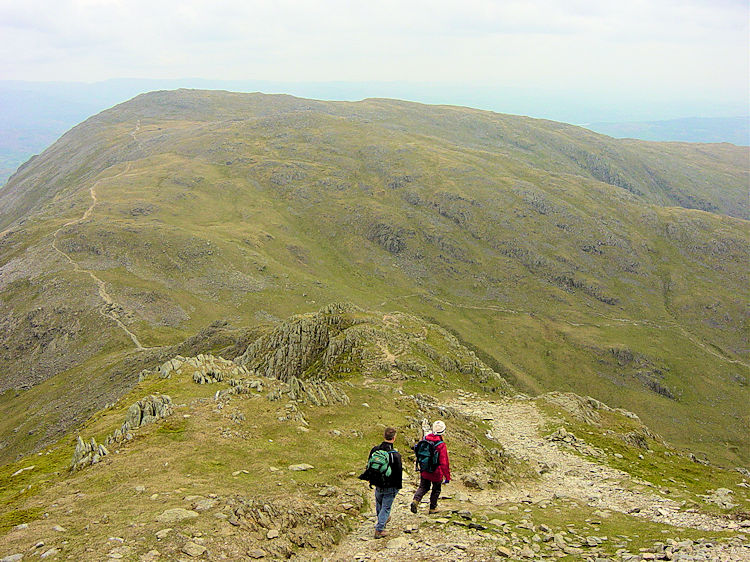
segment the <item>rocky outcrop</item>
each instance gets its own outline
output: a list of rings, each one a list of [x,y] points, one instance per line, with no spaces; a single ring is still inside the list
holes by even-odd
[[[227,506],[229,510],[229,523],[240,528],[250,536],[258,536],[266,538],[261,545],[269,557],[284,559],[290,557],[293,552],[299,553],[299,549],[314,549],[315,554],[319,554],[321,548],[330,548],[338,536],[345,531],[347,523],[347,515],[344,509],[337,511],[332,511],[322,506],[298,501],[283,504],[270,501],[268,499],[256,500],[244,497],[236,497],[228,499]],[[347,503],[341,505],[349,507],[352,512],[363,504],[363,498],[356,492],[352,491],[346,499]]]
[[[230,386],[229,388],[217,391],[214,399],[218,400],[229,395],[249,394],[253,392],[262,392],[264,388],[263,380],[259,379],[238,379],[232,378],[227,381]]]
[[[349,304],[332,304],[316,313],[296,316],[281,324],[272,332],[255,341],[236,362],[259,375],[285,381],[290,387],[281,391],[312,404],[339,403],[342,392],[333,381],[357,373],[395,379],[425,378],[435,381],[445,378],[447,372],[465,374],[489,391],[508,391],[508,385],[500,376],[481,361],[452,335],[440,327],[413,316],[398,313],[385,315],[364,310]],[[433,337],[434,346],[426,343],[430,333]]]
[[[172,414],[172,399],[167,395],[160,394],[147,396],[130,406],[127,412],[126,418],[122,426],[106,437],[104,444],[97,444],[95,438],[91,436],[90,441],[86,442],[79,435],[71,463],[71,471],[98,463],[100,459],[110,453],[106,446],[133,438],[131,430],[147,425]]]
[[[305,404],[310,404],[316,406],[323,406],[335,404],[341,404],[348,405],[350,401],[348,396],[337,386],[326,381],[318,380],[301,380],[292,376],[285,386],[275,390],[269,394],[269,400],[279,400],[285,396],[292,400]]]
[[[252,370],[260,375],[288,382],[293,377],[304,378],[305,372],[315,363],[318,373],[331,366],[343,354],[351,348],[352,342],[347,342],[345,338],[337,338],[344,330],[356,324],[358,320],[348,313],[361,312],[356,306],[347,304],[333,304],[314,314],[295,316],[283,323],[271,333],[258,339],[248,347],[244,354],[235,360],[237,364]]]
[[[98,463],[104,455],[105,457],[109,452],[103,444],[97,444],[95,438],[91,437],[90,442],[85,442],[79,435],[70,468],[74,470],[82,467]]]
[[[246,368],[222,357],[208,354],[200,354],[194,357],[186,358],[178,355],[159,366],[154,372],[161,378],[171,378],[173,374],[190,374],[195,382],[199,384],[208,384],[222,381],[229,378],[246,376],[251,374]],[[146,370],[139,375],[139,380],[144,380],[151,372]]]
[[[569,446],[582,454],[597,457],[604,457],[605,455],[602,450],[587,444],[585,441],[577,437],[572,433],[568,432],[564,427],[560,427],[554,432],[546,437],[547,441],[559,442]]]
[[[126,420],[120,429],[115,431],[113,435],[113,440],[117,440],[118,436],[124,434],[133,429],[152,423],[157,420],[171,415],[172,411],[172,403],[171,398],[167,395],[151,395],[134,403],[128,410]]]
[[[600,401],[588,396],[580,396],[576,394],[559,392],[556,391],[547,393],[542,396],[543,399],[554,404],[571,413],[578,420],[593,425],[598,425],[602,422],[601,412],[616,413],[636,421],[640,421],[636,414],[623,409],[610,407]]]
[[[403,251],[406,247],[406,232],[404,229],[380,222],[371,226],[367,235],[368,239],[378,244],[392,254],[397,254]]]

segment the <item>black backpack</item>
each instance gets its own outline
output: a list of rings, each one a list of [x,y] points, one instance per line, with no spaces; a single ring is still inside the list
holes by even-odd
[[[436,442],[425,439],[421,439],[414,447],[417,468],[421,471],[434,472],[437,468],[439,464],[439,453],[437,447],[438,444],[442,443],[442,440]]]

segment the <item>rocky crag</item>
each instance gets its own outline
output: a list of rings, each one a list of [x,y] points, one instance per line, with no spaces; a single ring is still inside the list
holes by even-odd
[[[374,314],[351,304],[339,303],[327,306],[316,313],[296,316],[282,323],[271,332],[252,343],[236,362],[262,375],[285,381],[295,378],[299,380],[315,379],[344,380],[352,373],[360,373],[370,376],[386,374],[396,378],[419,378],[439,382],[448,375],[464,375],[485,386],[487,390],[508,392],[510,388],[506,381],[458,342],[456,338],[438,325],[428,325],[433,337],[428,338],[428,327],[412,330],[415,325],[423,326],[424,322],[410,315],[402,314]]]
[[[126,419],[122,426],[106,437],[104,443],[97,445],[95,438],[91,437],[88,443],[78,436],[76,446],[71,464],[72,470],[95,464],[103,457],[109,453],[108,446],[133,439],[131,431],[166,417],[172,414],[172,399],[166,395],[150,395],[138,401],[128,408]]]

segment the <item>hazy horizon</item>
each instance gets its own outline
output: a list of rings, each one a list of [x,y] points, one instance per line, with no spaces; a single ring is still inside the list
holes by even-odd
[[[155,4],[139,0],[64,0],[51,4],[37,0],[22,3],[0,0],[0,78],[0,182],[33,153],[39,152],[68,129],[88,117],[146,91],[183,87],[286,94],[315,99],[354,101],[378,96],[430,104],[448,104],[559,121],[594,128],[597,123],[638,123],[690,118],[733,118],[750,116],[749,6],[743,0],[703,0],[620,3],[611,1],[578,0],[562,5],[551,0],[496,2],[485,0],[398,3],[290,2],[167,0]],[[743,122],[727,134],[639,136],[651,140],[737,141],[745,138]]]
[[[498,112],[552,120],[584,126],[594,123],[646,121],[657,121],[690,118],[750,117],[750,105],[743,103],[723,103],[684,99],[678,100],[661,100],[632,97],[618,101],[592,94],[586,96],[566,91],[545,91],[518,86],[503,88],[489,86],[446,83],[390,82],[285,82],[261,80],[215,80],[203,78],[128,78],[124,77],[92,82],[78,81],[48,81],[0,80],[0,96],[7,92],[27,92],[77,100],[99,106],[101,111],[142,93],[162,89],[190,88],[291,95],[306,98],[335,101],[358,101],[369,98],[388,98],[427,104],[456,105]],[[1,113],[13,113],[17,118],[17,112],[8,105],[8,98],[0,98],[0,120],[4,117]]]
[[[0,46],[0,75],[3,79],[39,82],[94,82],[125,80],[265,84],[267,93],[283,92],[326,99],[389,97],[434,103],[449,103],[575,122],[599,120],[640,120],[747,115],[750,93],[749,8],[742,0],[703,0],[620,3],[612,1],[577,0],[564,5],[548,0],[529,2],[494,2],[487,0],[398,3],[316,2],[264,2],[227,0],[215,3],[190,0],[150,3],[140,0],[63,0],[54,4],[33,0],[21,4],[0,0],[0,29],[6,40]]]

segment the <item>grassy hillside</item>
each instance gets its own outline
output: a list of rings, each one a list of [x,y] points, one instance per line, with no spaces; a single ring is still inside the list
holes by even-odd
[[[273,325],[280,318],[344,299],[365,307],[419,314],[449,329],[519,390],[535,393],[547,390],[578,391],[638,413],[649,425],[675,443],[732,465],[748,463],[748,348],[747,344],[748,150],[736,147],[614,140],[570,125],[453,107],[427,106],[390,100],[337,103],[273,96],[191,91],[146,94],[89,119],[21,169],[0,192],[0,323],[1,410],[9,422],[0,427],[4,460],[52,439],[59,428],[71,427],[133,386],[138,371],[161,360],[167,350],[219,319],[237,327]]]
[[[0,468],[0,556],[17,554],[81,560],[122,559],[128,560],[205,559],[379,560],[466,560],[605,557],[615,560],[639,552],[692,554],[710,559],[737,559],[747,551],[748,474],[701,465],[662,441],[631,414],[588,399],[561,393],[509,398],[503,379],[442,328],[412,315],[371,311],[339,304],[292,318],[250,339],[235,363],[202,353],[194,357],[176,355],[160,366],[144,371],[131,391],[48,448]],[[399,428],[395,447],[404,455],[404,486],[393,509],[388,540],[373,540],[373,491],[358,478],[371,445],[379,443],[386,425]],[[413,515],[408,507],[416,480],[410,447],[421,435],[423,419],[446,421],[452,480],[444,489],[438,515],[427,515],[424,505]],[[96,453],[86,452],[93,439]]]

